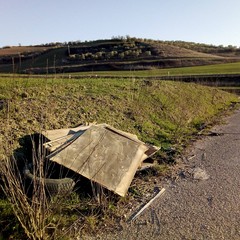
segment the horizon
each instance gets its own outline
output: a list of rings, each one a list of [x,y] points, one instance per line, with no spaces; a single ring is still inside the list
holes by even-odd
[[[165,41],[179,41],[199,43],[218,46],[222,45],[226,46],[230,45],[240,47],[240,33],[235,29],[240,23],[240,17],[237,10],[240,8],[240,2],[232,0],[200,0],[194,2],[187,0],[178,1],[172,0],[166,2],[162,0],[149,0],[151,1],[139,0],[137,3],[133,0],[123,0],[114,4],[109,0],[104,0],[100,2],[96,0],[89,1],[79,0],[43,0],[37,3],[29,0],[0,0],[2,8],[0,19],[2,24],[1,29],[0,47],[9,46],[30,46],[59,42],[94,41],[99,40],[110,39],[114,36],[129,36],[138,38]]]
[[[23,45],[19,43],[18,45],[10,45],[0,46],[1,50],[2,48],[15,47],[28,47],[42,46],[54,44],[67,44],[71,42],[75,43],[76,42],[83,43],[99,41],[106,41],[116,39],[123,39],[128,37],[133,38],[140,39],[144,40],[144,39],[152,41],[167,42],[184,42],[188,43],[201,44],[213,46],[219,47],[220,46],[226,47],[231,46],[235,47],[240,48],[240,46],[232,45],[231,44],[225,45],[221,44],[217,45],[209,43],[199,42],[194,42],[179,40],[168,40],[156,39],[152,39],[137,37],[126,35],[128,36],[114,36],[110,38],[103,39],[99,39],[81,40],[73,40],[65,41],[59,42],[61,41],[51,42],[47,42],[39,44],[35,44]]]

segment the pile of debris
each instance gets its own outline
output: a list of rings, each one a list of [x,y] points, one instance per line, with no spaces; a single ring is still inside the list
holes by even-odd
[[[116,193],[121,196],[125,196],[137,170],[143,166],[145,160],[157,152],[161,148],[146,144],[138,139],[136,135],[124,132],[106,124],[92,124],[87,126],[83,125],[75,128],[67,129],[62,129],[46,131],[42,134],[49,140],[42,145],[51,153],[47,157],[50,161],[55,162],[87,178]]]

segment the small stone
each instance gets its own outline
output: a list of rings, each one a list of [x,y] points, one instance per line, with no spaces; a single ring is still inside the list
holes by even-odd
[[[203,160],[201,161],[205,161],[206,159],[206,153],[205,151],[202,155],[201,159]]]
[[[206,171],[198,167],[196,167],[193,171],[193,178],[196,180],[205,180],[209,179],[209,176],[206,172]]]

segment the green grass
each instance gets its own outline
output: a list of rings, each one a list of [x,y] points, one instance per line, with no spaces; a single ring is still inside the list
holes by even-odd
[[[10,203],[4,199],[1,199],[0,197],[0,227],[1,225],[0,232],[0,238],[1,240],[13,238],[11,239],[20,239],[21,235],[23,235],[23,230],[20,225],[14,214],[12,207]],[[11,222],[9,221],[11,218]]]
[[[165,81],[159,81],[145,82],[144,80],[122,79],[83,79],[79,80],[71,79],[53,79],[37,78],[31,79],[11,78],[13,79],[0,78],[0,95],[1,99],[9,99],[10,111],[8,114],[3,109],[0,113],[1,121],[0,125],[2,129],[6,129],[6,116],[10,117],[11,127],[15,130],[13,134],[17,138],[33,132],[39,131],[40,127],[47,129],[53,129],[73,126],[87,122],[96,122],[100,123],[104,122],[126,131],[136,134],[144,141],[158,145],[165,144],[174,144],[180,142],[184,138],[196,130],[194,127],[199,122],[206,122],[227,104],[234,100],[234,96],[216,89],[197,85],[177,82]]]
[[[80,75],[96,76],[94,75],[103,76],[117,76],[138,77],[147,77],[152,76],[150,77],[159,76],[169,76],[174,75],[172,76],[181,75],[196,75],[217,74],[240,74],[240,62],[236,62],[234,63],[216,64],[212,65],[200,66],[190,67],[176,68],[154,69],[150,70],[132,71],[107,71],[89,72],[73,73],[72,75]]]
[[[168,149],[180,149],[192,138],[192,134],[196,133],[203,124],[211,123],[216,115],[228,107],[232,102],[237,100],[236,96],[217,89],[193,84],[168,81],[149,81],[129,79],[88,79],[20,78],[12,76],[12,78],[0,78],[0,98],[6,102],[0,111],[0,143],[2,147],[0,151],[0,161],[6,156],[5,147],[9,142],[13,149],[19,151],[24,144],[23,137],[29,134],[40,132],[45,129],[55,129],[71,127],[88,122],[107,123],[119,129],[136,134],[141,140],[163,147],[156,158],[159,164],[154,171],[158,174],[162,174],[167,171]],[[140,195],[145,193],[145,188],[141,186],[139,178],[135,178],[132,185],[131,189],[136,191],[130,191],[126,198],[121,200],[114,205],[110,202],[102,206],[93,205],[91,201],[80,199],[78,206],[70,209],[66,206],[66,213],[61,212],[62,223],[58,226],[64,227],[79,216],[85,216],[85,223],[79,223],[81,228],[87,226],[92,232],[98,224],[107,222],[113,224],[115,218],[121,219],[129,210],[126,206],[130,200],[135,202],[134,197],[137,191]],[[0,207],[10,211],[4,219],[0,215],[0,223],[3,222],[5,226],[14,226],[15,229],[6,228],[6,236],[17,234],[20,227],[11,216],[11,210],[4,200]],[[155,182],[146,180],[148,187],[152,190],[154,186],[149,186]],[[92,213],[99,213],[101,208],[101,217]],[[85,215],[86,211],[93,214]],[[9,217],[9,222],[4,220]],[[151,177],[145,175],[146,179]],[[60,216],[56,215],[56,220]]]

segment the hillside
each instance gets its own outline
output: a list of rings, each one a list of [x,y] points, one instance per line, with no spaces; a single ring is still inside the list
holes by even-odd
[[[179,47],[188,49],[204,53],[212,54],[220,56],[229,57],[239,57],[240,55],[240,48],[238,48],[235,46],[230,45],[226,46],[221,45],[219,46],[212,45],[201,43],[188,42],[180,41],[166,41],[162,43],[165,43],[173,46],[177,46]]]
[[[9,77],[7,82],[5,78],[0,77],[0,86],[1,90],[0,99],[2,103],[0,111],[2,135],[7,129],[5,128],[7,114],[11,121],[11,129],[14,130],[11,136],[17,140],[25,134],[38,131],[40,125],[47,129],[51,129],[64,128],[88,122],[105,122],[123,130],[131,132],[137,135],[144,141],[158,145],[166,143],[170,143],[177,144],[189,131],[194,133],[201,123],[208,123],[212,116],[223,108],[237,97],[216,89],[189,83],[165,81],[155,81],[151,82],[144,80],[120,79],[92,79],[84,78],[80,81],[73,78],[62,82],[62,78],[50,79],[43,77],[31,78],[13,78]],[[8,109],[6,105],[7,103],[12,106]]]
[[[102,40],[87,42],[74,42],[49,44],[38,46],[31,46],[5,47],[0,49],[0,72],[10,73],[14,72],[21,73],[39,73],[43,74],[52,73],[90,71],[117,70],[143,70],[178,67],[195,66],[229,62],[233,62],[240,59],[239,49],[231,50],[228,48],[181,42],[166,42],[132,38],[128,37],[108,40]]]

